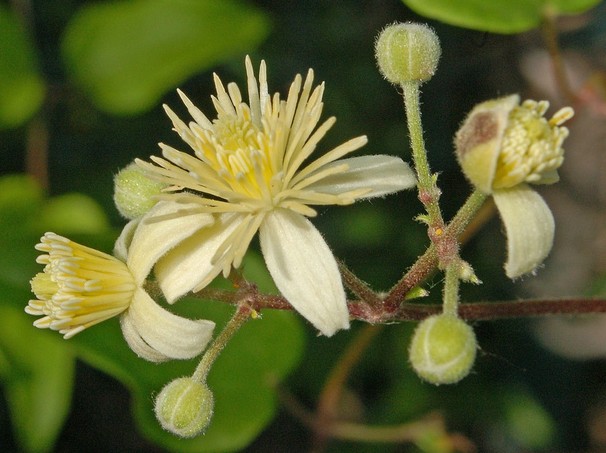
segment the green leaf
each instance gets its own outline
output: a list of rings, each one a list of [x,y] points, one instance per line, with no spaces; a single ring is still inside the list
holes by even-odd
[[[3,297],[0,301],[0,354],[2,358],[2,365],[0,369],[0,379],[3,384],[6,399],[10,408],[12,422],[16,438],[23,451],[32,452],[52,451],[55,442],[60,432],[69,410],[74,376],[74,355],[72,349],[62,338],[55,333],[41,331],[32,326],[32,318],[19,309],[4,302],[6,297],[22,298],[24,306],[28,298],[24,291],[11,291],[0,284],[0,291]]]
[[[0,283],[4,283],[17,287],[28,287],[28,280],[43,268],[34,261],[39,253],[33,248],[45,231],[52,231],[64,235],[82,234],[99,236],[106,235],[110,232],[109,222],[104,212],[97,202],[83,194],[75,193],[62,195],[48,199],[44,198],[43,191],[33,179],[25,175],[16,174],[0,177],[0,251]]]
[[[40,107],[44,98],[45,89],[43,80],[37,71],[35,51],[26,32],[17,17],[0,4],[0,127],[16,127],[30,118]]]
[[[263,312],[261,319],[250,320],[236,335],[223,351],[211,370],[208,379],[209,386],[215,397],[214,417],[205,435],[192,439],[180,439],[162,430],[153,413],[153,397],[158,394],[162,387],[174,378],[192,374],[198,361],[174,361],[159,365],[146,362],[138,358],[128,349],[116,323],[110,322],[92,328],[72,339],[80,346],[81,356],[92,365],[116,377],[132,390],[135,398],[135,415],[143,434],[151,440],[166,449],[181,452],[215,452],[240,450],[252,442],[273,418],[277,407],[276,397],[272,388],[272,383],[279,380],[295,367],[303,351],[303,336],[300,323],[295,314],[268,310]],[[234,308],[224,304],[198,300],[185,299],[178,302],[192,317],[211,319],[217,323],[219,329],[233,313]]]
[[[551,446],[556,436],[557,431],[555,422],[548,412],[543,408],[533,395],[521,388],[511,388],[508,392],[504,392],[502,396],[505,412],[505,419],[510,435],[522,446],[524,450],[533,451],[544,450]]]
[[[481,0],[402,0],[409,8],[419,14],[451,25],[483,31],[507,34],[520,33],[539,26],[546,14],[576,14],[584,12],[597,4],[601,0],[495,0],[491,1]]]
[[[99,234],[109,230],[109,221],[102,207],[94,200],[88,196],[80,193],[70,193],[50,198],[41,211],[39,221],[43,225],[45,230],[53,231],[63,235],[70,234]]]
[[[268,21],[263,13],[249,5],[233,0],[133,0],[127,1],[88,5],[79,11],[67,28],[62,45],[62,49],[65,61],[74,78],[91,97],[94,103],[103,110],[117,114],[136,114],[152,107],[166,91],[174,88],[195,73],[209,68],[236,55],[249,51],[259,44],[268,32]]]

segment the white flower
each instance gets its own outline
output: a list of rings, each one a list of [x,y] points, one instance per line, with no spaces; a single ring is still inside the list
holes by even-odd
[[[563,162],[563,141],[568,135],[568,129],[560,126],[574,115],[570,107],[561,108],[549,121],[543,117],[550,104],[546,101],[525,100],[521,105],[518,94],[506,97],[481,103],[472,110],[457,133],[455,142],[458,160],[467,178],[481,191],[492,195],[505,226],[508,240],[508,256],[505,268],[508,277],[514,278],[534,270],[546,257],[552,248],[555,225],[550,209],[539,194],[530,188],[528,184],[551,184],[560,180],[557,171]]]
[[[30,301],[25,310],[29,315],[44,316],[34,322],[35,327],[57,330],[67,339],[98,323],[121,314],[121,325],[125,338],[135,353],[148,360],[156,362],[172,359],[186,359],[199,355],[206,346],[212,335],[215,323],[205,320],[191,320],[174,315],[156,304],[142,286],[157,256],[151,254],[139,253],[130,255],[128,261],[124,262],[115,257],[79,244],[51,232],[44,234],[36,248],[46,253],[38,257],[37,262],[45,265],[44,271],[36,275],[31,282],[32,290],[38,299]],[[139,235],[133,241],[132,247],[145,248],[148,241]],[[132,229],[127,227],[118,242],[118,249],[124,249],[125,237]]]
[[[169,107],[165,108],[179,136],[193,149],[193,156],[161,143],[163,158],[152,157],[154,164],[137,161],[152,177],[171,186],[162,199],[172,202],[173,214],[159,217],[156,207],[144,217],[143,224],[168,238],[176,231],[187,231],[190,236],[159,260],[155,268],[157,279],[168,301],[173,302],[185,293],[202,289],[221,272],[227,277],[231,269],[239,266],[252,238],[259,229],[262,252],[276,285],[292,306],[328,337],[338,329],[349,328],[349,319],[345,294],[336,261],[321,235],[306,218],[316,216],[316,211],[310,205],[349,204],[359,199],[380,196],[414,186],[415,180],[411,169],[399,158],[382,155],[340,159],[367,143],[366,137],[357,137],[331,150],[314,160],[309,160],[317,145],[336,120],[332,117],[317,127],[322,111],[323,84],[312,89],[313,71],[309,71],[305,81],[298,74],[291,86],[286,100],[281,100],[279,94],[269,95],[265,63],[261,62],[258,82],[247,57],[248,103],[244,102],[237,84],[230,83],[226,90],[219,78],[215,76],[217,95],[212,97],[218,116],[212,122],[180,91],[181,97],[194,121],[186,125]],[[216,222],[206,229],[201,225],[180,225],[190,214],[216,213]],[[171,218],[174,228],[161,220]]]

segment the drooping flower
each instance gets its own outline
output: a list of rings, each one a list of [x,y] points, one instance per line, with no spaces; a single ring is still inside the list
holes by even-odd
[[[511,95],[506,97],[481,103],[472,110],[457,133],[455,141],[457,157],[465,175],[482,192],[492,195],[504,223],[508,241],[508,256],[505,268],[508,277],[514,278],[532,271],[542,263],[552,248],[555,226],[551,211],[541,196],[527,184],[552,184],[559,180],[558,169],[564,161],[563,141],[568,135],[568,128],[560,126],[574,115],[570,107],[561,108],[548,121],[544,116],[550,104],[546,101],[525,100],[521,105],[519,95]]]
[[[199,355],[210,340],[215,323],[205,320],[190,320],[173,314],[156,304],[143,287],[145,279],[157,257],[152,253],[131,254],[126,262],[113,256],[79,244],[51,232],[44,234],[36,248],[45,253],[38,257],[37,262],[45,265],[43,272],[37,274],[31,281],[32,290],[38,299],[30,300],[25,310],[29,314],[42,317],[34,322],[35,327],[57,330],[68,339],[92,326],[120,314],[122,330],[125,338],[135,353],[148,360],[156,362],[172,359],[186,359]],[[150,243],[135,232],[132,246],[142,250]],[[126,242],[125,236],[132,233],[132,228],[126,228],[116,247],[123,250]]]
[[[332,335],[335,331],[350,326],[344,291],[336,261],[322,236],[306,218],[317,215],[311,205],[350,204],[358,199],[381,196],[414,186],[415,180],[411,169],[399,158],[382,155],[340,159],[368,142],[364,136],[351,139],[314,160],[309,159],[320,141],[336,120],[331,117],[318,127],[322,109],[323,84],[313,88],[313,70],[309,71],[304,81],[299,74],[292,83],[286,100],[280,99],[280,94],[269,95],[265,63],[261,63],[257,82],[251,62],[246,58],[248,103],[244,101],[237,85],[231,82],[226,89],[219,78],[215,76],[217,95],[211,97],[218,115],[212,122],[179,90],[180,95],[194,121],[186,124],[169,108],[165,107],[177,133],[193,150],[194,156],[161,143],[163,157],[151,157],[155,164],[137,161],[154,178],[169,185],[168,192],[161,198],[173,202],[173,219],[186,219],[188,214],[216,213],[216,221],[211,227],[191,226],[189,237],[159,260],[155,268],[156,277],[168,301],[173,302],[185,293],[202,289],[221,273],[228,275],[231,269],[239,266],[252,238],[259,229],[262,252],[269,270],[278,288],[290,303],[325,335]],[[152,209],[141,222],[167,236],[173,233]]]

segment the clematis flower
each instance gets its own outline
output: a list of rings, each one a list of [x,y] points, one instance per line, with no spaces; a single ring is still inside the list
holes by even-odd
[[[574,115],[572,108],[566,107],[559,110],[548,121],[544,116],[550,104],[546,101],[525,100],[521,105],[519,95],[511,95],[506,97],[481,103],[472,110],[456,135],[455,142],[457,157],[465,175],[482,192],[492,195],[504,224],[508,241],[508,255],[505,270],[508,277],[514,278],[532,271],[542,263],[552,248],[555,226],[551,211],[541,196],[531,188],[528,184],[552,184],[559,180],[558,170],[564,159],[563,141],[568,135],[568,129],[560,126]]]
[[[186,124],[170,108],[165,107],[177,133],[194,150],[192,155],[160,143],[163,157],[151,157],[155,164],[136,161],[150,176],[169,185],[161,199],[173,202],[173,220],[186,219],[188,214],[211,213],[216,215],[216,222],[209,227],[190,225],[190,236],[160,259],[155,267],[155,274],[168,301],[173,302],[185,293],[202,289],[221,273],[227,276],[231,269],[239,266],[254,235],[259,231],[262,252],[269,270],[278,288],[292,306],[325,335],[330,336],[337,330],[348,328],[349,320],[345,294],[336,261],[324,239],[307,218],[317,214],[311,205],[346,205],[362,198],[377,197],[415,186],[412,170],[399,158],[381,155],[341,159],[365,144],[368,140],[363,136],[349,140],[314,160],[309,158],[336,119],[330,118],[318,126],[322,110],[323,84],[313,88],[313,71],[309,70],[305,80],[297,74],[284,101],[279,94],[269,95],[265,63],[261,62],[258,82],[249,58],[246,58],[248,103],[244,101],[237,85],[231,82],[226,88],[215,74],[216,96],[211,97],[218,115],[211,121],[179,90],[180,95],[194,121]],[[153,208],[141,222],[169,237],[174,231],[161,220]]]
[[[173,314],[156,304],[143,287],[144,281],[157,257],[152,252],[131,254],[128,261],[124,262],[113,256],[79,244],[51,232],[44,234],[36,249],[46,253],[38,257],[37,262],[45,265],[44,271],[36,275],[31,281],[31,288],[38,299],[30,301],[25,310],[30,315],[43,316],[34,322],[35,327],[57,330],[67,339],[98,323],[119,315],[124,336],[132,350],[145,359],[156,362],[172,359],[187,359],[199,355],[206,346],[212,335],[215,323],[205,320],[190,320]],[[132,246],[142,250],[149,241],[136,233]],[[126,228],[118,243],[117,248],[124,250],[127,235],[131,235],[132,226]]]

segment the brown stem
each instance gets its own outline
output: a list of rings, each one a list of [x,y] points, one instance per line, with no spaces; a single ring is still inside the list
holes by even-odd
[[[326,428],[326,435],[331,438],[349,441],[380,443],[410,443],[417,442],[430,434],[439,435],[451,446],[451,451],[467,452],[471,453],[476,451],[475,445],[467,438],[459,434],[447,432],[443,419],[439,414],[432,413],[420,419],[412,422],[395,425],[379,426],[373,426],[335,420],[333,424]],[[318,430],[318,422],[314,415],[291,394],[282,388],[277,387],[277,393],[283,407],[296,419],[312,430]]]
[[[602,313],[606,313],[606,298],[565,298],[563,299],[532,299],[513,301],[506,301],[467,303],[460,303],[459,308],[459,315],[465,320],[494,320],[533,317],[549,315],[564,315]],[[395,312],[370,307],[365,301],[357,300],[349,300],[348,305],[350,316],[354,319],[371,323],[385,323],[403,321],[418,321],[437,313],[441,312],[443,306],[413,303],[402,303]],[[293,310],[292,306],[282,296],[259,294],[250,294],[248,300],[251,307],[256,310],[268,309]],[[233,291],[207,288],[196,294],[202,298],[211,299],[231,304],[237,299],[238,295]]]
[[[323,446],[327,439],[327,434],[332,433],[331,426],[338,418],[339,403],[341,400],[343,388],[351,371],[359,361],[361,357],[377,334],[382,330],[382,325],[378,326],[366,324],[356,335],[331,371],[325,383],[319,398],[316,411],[316,422],[320,430],[315,430],[314,451],[321,451]]]
[[[558,35],[556,22],[557,16],[551,9],[547,9],[543,15],[542,32],[545,43],[552,62],[552,66],[556,84],[565,102],[572,103],[576,101],[577,97],[571,87],[566,72],[558,42]]]
[[[345,286],[351,290],[357,297],[374,307],[380,306],[383,302],[381,298],[363,281],[357,277],[354,273],[345,266],[345,264],[338,260],[339,269]]]
[[[436,269],[438,265],[438,253],[433,243],[427,249],[423,255],[417,259],[415,263],[394,287],[390,291],[384,299],[384,305],[386,310],[391,311],[395,311],[402,301],[404,301],[407,294],[416,286],[420,284],[432,274]],[[472,224],[475,231],[491,217],[486,216],[482,216],[477,222],[471,223],[475,217],[475,213],[481,208],[487,196],[476,190],[470,196],[450,222],[446,228],[444,235],[457,237],[462,244],[461,237],[467,229],[468,225]],[[469,234],[465,234],[465,239],[469,239]]]
[[[549,300],[536,299],[507,302],[464,303],[459,305],[459,316],[466,320],[493,320],[535,317],[547,315],[569,315],[595,313],[606,313],[606,299],[555,299]],[[416,321],[441,312],[442,307],[438,305],[402,304],[400,309],[391,320],[396,321]]]
[[[27,125],[26,140],[26,173],[31,176],[39,183],[41,187],[48,190],[49,186],[48,155],[49,136],[47,124],[41,116],[37,116]]]

